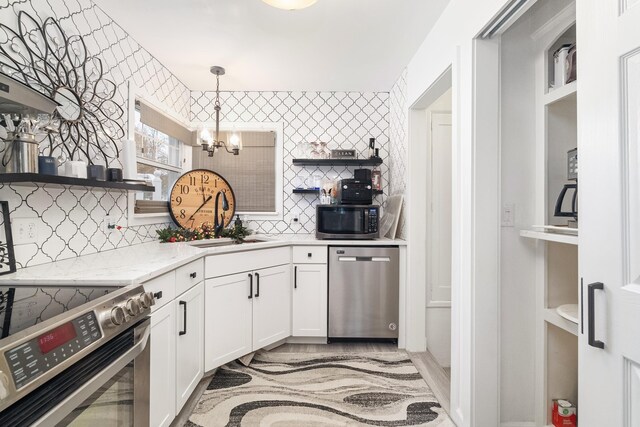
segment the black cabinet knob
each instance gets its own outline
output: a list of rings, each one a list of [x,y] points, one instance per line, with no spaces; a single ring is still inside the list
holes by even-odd
[[[197,273],[196,272],[192,272],[191,274],[190,272],[190,276],[193,280],[194,279],[197,277]]]

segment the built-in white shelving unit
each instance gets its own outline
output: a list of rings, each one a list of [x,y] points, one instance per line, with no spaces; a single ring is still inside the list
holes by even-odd
[[[578,236],[574,235],[564,234],[548,232],[532,230],[521,230],[519,234],[523,237],[545,241],[552,242],[563,243],[573,245],[578,245]]]
[[[572,82],[558,88],[551,90],[544,95],[543,99],[544,105],[549,105],[565,100],[573,100],[575,103],[575,99],[577,92],[577,81]]]
[[[539,182],[535,210],[538,223],[551,225],[546,227],[531,226],[530,230],[521,230],[520,235],[524,238],[537,239],[536,254],[537,357],[537,410],[536,425],[551,425],[552,399],[567,399],[579,407],[578,394],[578,344],[579,324],[559,315],[557,308],[569,304],[577,304],[579,299],[578,256],[579,247],[578,230],[566,230],[567,218],[554,217],[554,205],[563,185],[567,183],[567,152],[577,146],[577,107],[578,85],[577,81],[553,88],[552,65],[553,53],[558,47],[576,41],[575,4],[559,12],[545,27],[545,32],[537,33],[534,48],[538,56],[536,63],[536,135],[537,153],[536,178]]]

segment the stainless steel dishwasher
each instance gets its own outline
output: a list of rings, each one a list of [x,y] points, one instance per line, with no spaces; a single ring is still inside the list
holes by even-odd
[[[349,247],[331,247],[329,249],[329,339],[357,338],[380,339],[389,339],[393,340],[398,338],[399,297],[399,249],[395,247]]]

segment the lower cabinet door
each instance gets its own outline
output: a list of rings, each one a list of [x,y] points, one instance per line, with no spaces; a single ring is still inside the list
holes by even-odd
[[[176,307],[176,390],[176,415],[178,414],[203,376],[204,369],[204,285],[203,281],[177,298]]]
[[[253,292],[251,288],[255,289],[255,283],[250,282],[254,277],[249,273],[240,273],[222,277],[205,280],[205,373],[252,351],[252,310]]]
[[[291,332],[291,286],[290,265],[285,265],[258,270],[254,272],[253,325],[253,350],[257,350],[290,336]]]
[[[295,264],[294,268],[292,308],[292,335],[300,337],[327,337],[327,264]]]
[[[149,399],[150,419],[150,425],[156,427],[169,426],[175,417],[176,400],[175,396],[176,382],[176,334],[175,303],[173,300],[151,315],[150,354],[150,395]]]

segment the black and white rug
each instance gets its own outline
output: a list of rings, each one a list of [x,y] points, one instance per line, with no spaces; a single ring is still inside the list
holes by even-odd
[[[243,426],[275,426],[279,427],[320,426],[406,426],[454,427],[453,424],[407,355],[401,352],[359,354],[277,353],[262,352],[256,355],[248,368],[234,361],[220,368],[205,391],[189,419],[186,427]]]

